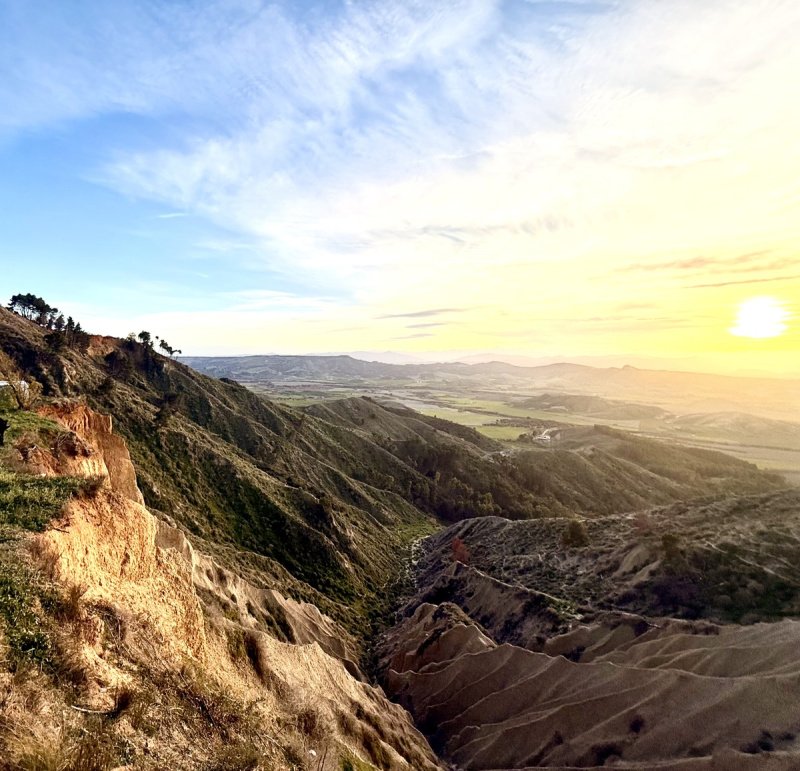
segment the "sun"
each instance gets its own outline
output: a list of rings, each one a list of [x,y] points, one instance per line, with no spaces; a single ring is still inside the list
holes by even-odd
[[[762,339],[776,337],[784,333],[788,327],[789,312],[781,301],[773,297],[766,296],[748,298],[739,305],[734,326],[729,329],[730,333],[737,336]]]

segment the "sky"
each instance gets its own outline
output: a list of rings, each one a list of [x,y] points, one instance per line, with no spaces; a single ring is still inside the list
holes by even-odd
[[[380,0],[295,2],[155,0],[0,0],[0,293],[33,292],[68,312],[92,332],[121,335],[147,328],[187,354],[395,351],[430,358],[491,352],[507,356],[666,362],[709,371],[800,374],[800,3],[795,0]]]

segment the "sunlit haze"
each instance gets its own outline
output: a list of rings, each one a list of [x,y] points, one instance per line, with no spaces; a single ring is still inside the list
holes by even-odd
[[[767,338],[780,336],[785,333],[788,327],[787,322],[789,314],[782,305],[772,297],[754,297],[743,302],[739,308],[735,326],[731,330],[732,334],[739,336],[754,338]]]
[[[431,359],[487,353],[498,356],[626,362],[725,372],[800,374],[800,98],[800,3],[734,0],[345,2],[24,2],[0,0],[0,220],[2,224],[0,292],[34,292],[75,316],[91,331],[122,335],[149,328],[190,354],[392,351]]]

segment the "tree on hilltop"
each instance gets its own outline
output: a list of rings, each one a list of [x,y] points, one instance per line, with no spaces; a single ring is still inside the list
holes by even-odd
[[[59,309],[48,304],[43,298],[29,293],[12,295],[7,307],[11,311],[51,331],[45,338],[45,342],[52,351],[58,352],[67,347],[73,348],[85,353],[88,349],[90,341],[90,335],[83,330],[80,324],[70,316],[65,320],[64,315]]]
[[[171,357],[177,353],[181,355],[182,351],[174,348],[167,343],[164,339],[160,339],[159,346],[166,353]]]
[[[19,293],[11,296],[7,308],[13,312],[44,327],[53,328],[58,313],[58,309],[50,305],[42,298],[30,293],[23,294]]]
[[[90,335],[82,329],[80,323],[76,323],[71,333],[67,335],[67,341],[69,346],[83,353],[87,353],[90,342]]]

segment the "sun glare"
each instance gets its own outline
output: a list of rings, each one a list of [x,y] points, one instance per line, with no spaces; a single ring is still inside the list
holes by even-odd
[[[742,337],[757,338],[770,338],[779,336],[787,330],[787,322],[790,316],[789,312],[781,301],[773,297],[764,296],[749,298],[740,304],[734,326],[730,330],[731,334]]]

